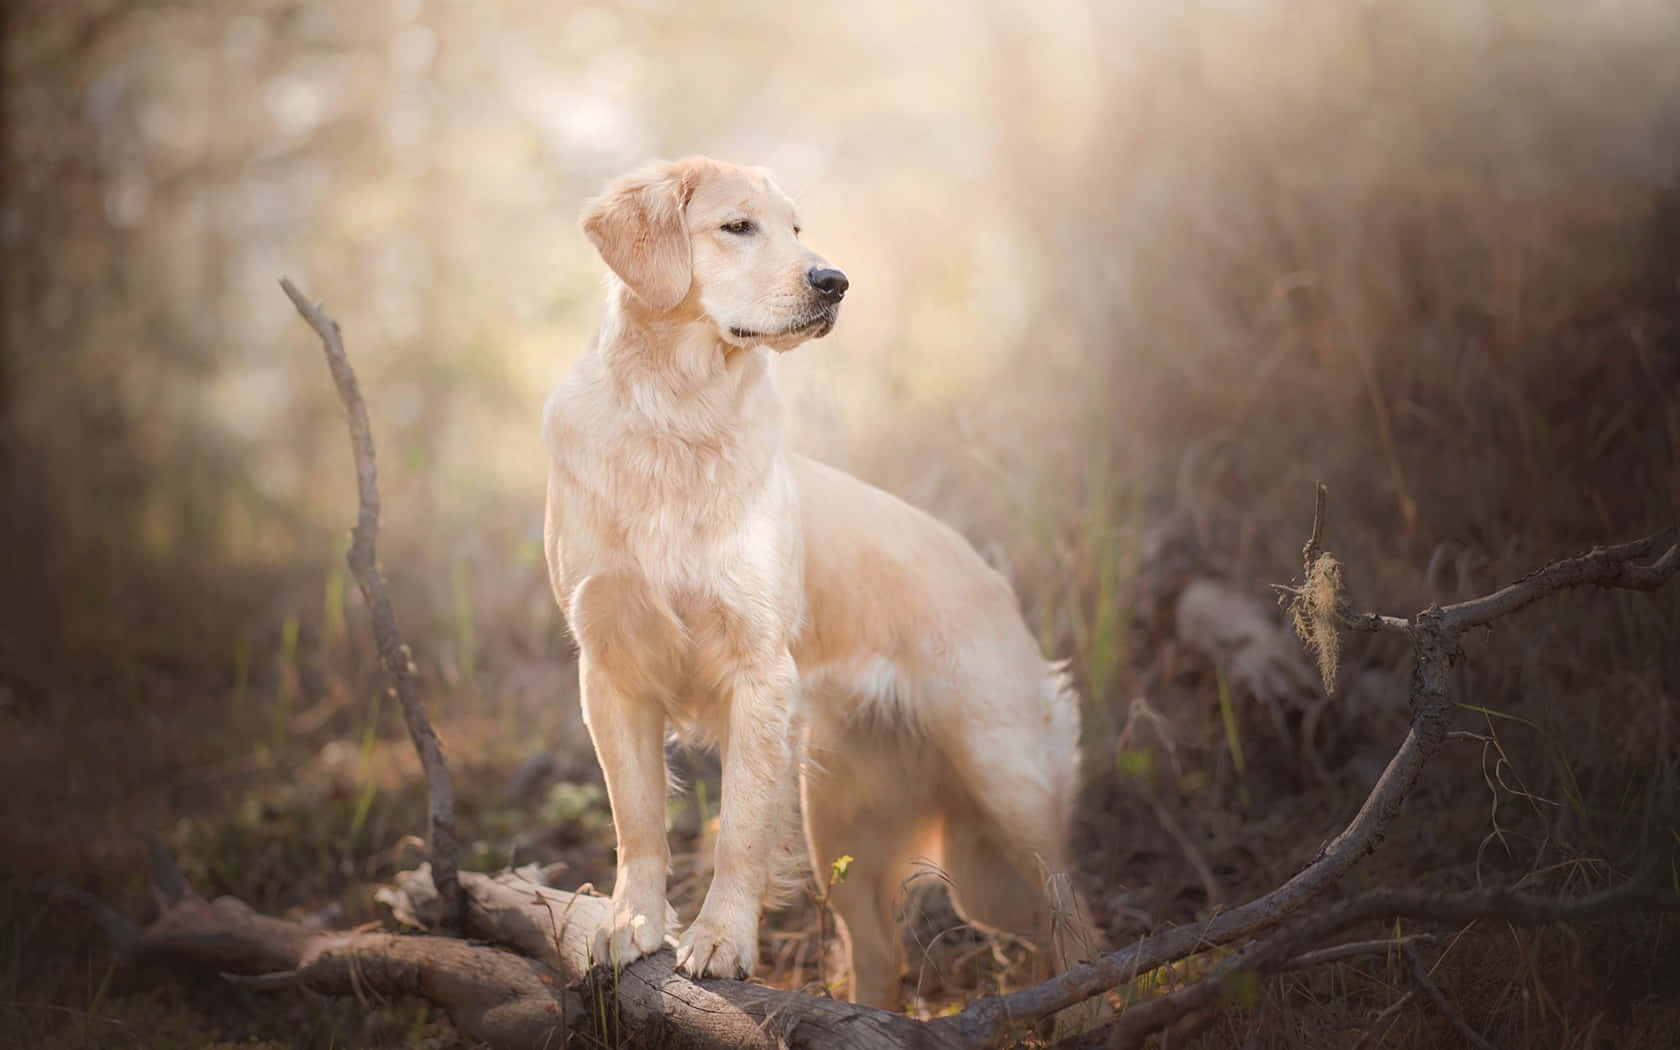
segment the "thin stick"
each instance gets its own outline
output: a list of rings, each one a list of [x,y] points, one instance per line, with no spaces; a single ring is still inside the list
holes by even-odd
[[[1328,489],[1324,482],[1317,482],[1315,493],[1315,507],[1313,521],[1309,538],[1302,552],[1306,574],[1310,575],[1313,566],[1322,552],[1322,540],[1326,517]]]
[[[357,474],[359,510],[346,560],[368,604],[378,655],[392,683],[389,691],[396,696],[428,782],[428,841],[434,881],[440,895],[441,925],[447,931],[456,931],[462,905],[454,837],[454,799],[452,785],[440,742],[426,715],[419,695],[418,671],[408,647],[401,637],[375,554],[379,507],[374,445],[366,408],[355,374],[343,346],[339,325],[306,297],[285,277],[279,283],[301,316],[318,335],[340,398],[345,406]]]
[[[1299,970],[1370,954],[1385,954],[1418,943],[1430,943],[1437,939],[1431,933],[1346,943],[1303,953],[1278,966],[1278,972]]]

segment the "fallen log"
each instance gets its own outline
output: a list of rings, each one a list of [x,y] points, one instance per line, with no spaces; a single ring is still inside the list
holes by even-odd
[[[612,906],[608,898],[550,889],[512,872],[493,876],[461,871],[467,931],[492,945],[436,935],[362,931],[326,932],[261,914],[233,897],[207,900],[192,890],[166,850],[153,846],[153,883],[161,910],[159,917],[121,946],[130,960],[169,959],[219,971],[240,984],[262,989],[305,987],[331,995],[419,996],[443,1008],[462,1034],[500,1050],[550,1050],[577,1039],[582,1046],[654,1046],[685,1050],[878,1050],[903,1047],[918,1050],[956,1050],[956,1042],[912,1018],[816,996],[730,980],[694,981],[677,972],[669,949],[617,970],[590,964],[591,933]],[[432,888],[429,869],[402,879],[405,886]],[[435,900],[422,900],[417,911],[436,906]]]
[[[154,892],[161,910],[157,920],[117,944],[128,961],[167,959],[220,970],[229,979],[262,989],[305,987],[333,995],[419,996],[444,1008],[460,1033],[502,1050],[539,1050],[560,1045],[563,1033],[584,1010],[584,1000],[540,962],[500,948],[444,936],[355,931],[320,931],[292,921],[262,915],[234,897],[207,900],[193,891],[169,854],[154,840],[151,852]]]
[[[674,956],[667,949],[613,973],[608,967],[591,967],[592,932],[610,916],[611,899],[546,888],[512,872],[491,876],[463,872],[467,927],[475,934],[512,947],[584,986],[586,1000],[606,1007],[593,1011],[614,1024],[615,1032],[639,1046],[762,1048],[873,1048],[888,1047],[953,1048],[957,1045],[910,1017],[817,996],[731,980],[692,980],[674,970]]]

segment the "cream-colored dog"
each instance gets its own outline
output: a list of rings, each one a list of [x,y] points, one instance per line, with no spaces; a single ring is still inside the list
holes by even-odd
[[[607,311],[595,341],[547,403],[543,434],[550,456],[545,543],[553,587],[579,648],[582,707],[605,777],[619,842],[613,916],[596,934],[597,959],[625,963],[660,949],[667,931],[666,728],[722,749],[723,783],[713,880],[697,917],[676,942],[678,964],[691,975],[745,977],[756,967],[759,914],[798,787],[811,863],[822,878],[840,855],[853,856],[849,877],[831,890],[853,999],[886,1007],[896,1002],[902,965],[894,902],[915,858],[927,857],[949,874],[960,910],[974,922],[1034,937],[1048,949],[1059,901],[1066,903],[1067,832],[1076,780],[1079,709],[1060,674],[1043,660],[1009,586],[958,533],[884,492],[787,451],[769,351],[786,351],[833,328],[848,279],[800,242],[795,207],[764,172],[697,158],[655,165],[617,181],[585,208],[582,227],[611,270]]]

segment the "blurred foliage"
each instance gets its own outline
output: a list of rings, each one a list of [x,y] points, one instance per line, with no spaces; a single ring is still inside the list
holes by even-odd
[[[1398,614],[1482,592],[1553,558],[1680,520],[1680,9],[1665,0],[1220,0],[828,6],[646,0],[615,4],[22,0],[4,10],[0,545],[0,731],[18,744],[0,811],[28,842],[26,871],[77,861],[117,881],[127,832],[188,812],[205,875],[256,902],[279,903],[305,857],[332,869],[321,894],[385,872],[414,800],[388,767],[252,816],[258,786],[318,776],[334,741],[343,768],[367,767],[373,733],[392,739],[358,598],[338,567],[355,497],[339,411],[316,345],[274,283],[287,273],[342,323],[374,417],[386,505],[381,556],[455,753],[486,779],[539,747],[558,749],[565,781],[542,804],[580,878],[611,869],[540,551],[540,404],[598,321],[602,268],[574,226],[581,201],[610,176],[651,156],[702,152],[772,167],[800,201],[810,241],[853,279],[839,329],[778,362],[794,442],[940,514],[1011,575],[1048,651],[1070,658],[1089,701],[1087,769],[1126,771],[1086,862],[1105,881],[1162,886],[1150,915],[1194,915],[1147,847],[1128,793],[1171,781],[1186,824],[1259,816],[1214,865],[1236,886],[1258,887],[1312,846],[1404,722],[1398,707],[1346,706],[1330,785],[1311,785],[1213,674],[1185,673],[1144,608],[1189,571],[1216,572],[1258,590],[1297,574],[1316,480],[1331,486],[1328,535],[1352,603]],[[1636,852],[1675,817],[1680,591],[1651,596],[1576,594],[1550,601],[1477,639],[1459,682],[1498,763],[1486,785],[1473,762],[1419,786],[1440,820],[1372,860],[1373,872],[1517,874]],[[1471,1020],[1514,1045],[1543,1045],[1556,1015],[1506,986],[1491,989]],[[1116,713],[1140,695],[1168,713],[1178,750],[1114,749]],[[1402,654],[1382,640],[1348,639],[1343,677],[1391,674]],[[478,786],[486,857],[518,815]],[[1603,988],[1586,979],[1555,994],[1578,1021]],[[1280,995],[1267,993],[1268,1039],[1297,1025]],[[1354,1010],[1304,978],[1293,1002]],[[1603,882],[1620,862],[1594,862],[1567,889]],[[1487,841],[1488,791],[1505,804]]]
[[[607,176],[649,155],[701,150],[772,165],[802,199],[813,241],[858,278],[841,330],[784,362],[797,440],[925,502],[1017,550],[1044,516],[1068,530],[1114,487],[1246,524],[1259,545],[1293,544],[1301,479],[1347,477],[1336,503],[1394,527],[1360,555],[1424,557],[1440,542],[1496,557],[1673,518],[1679,496],[1672,470],[1674,167],[1677,18],[1670,5],[1303,3],[984,6],[965,18],[877,3],[810,19],[759,5],[328,5],[240,2],[23,5],[7,31],[6,374],[9,519],[51,635],[90,633],[141,603],[127,579],[146,570],[323,562],[352,505],[336,405],[306,333],[273,288],[289,272],[339,316],[372,398],[391,508],[387,537],[440,627],[460,617],[460,579],[536,568],[516,553],[534,537],[542,465],[534,427],[546,388],[580,350],[598,313],[599,265],[574,229],[578,203]],[[1019,488],[1012,507],[969,507],[995,485],[945,496],[949,475],[983,454]],[[926,429],[950,434],[949,448],[906,457],[886,448]]]
[[[909,108],[901,63],[913,56],[929,72],[929,43],[950,36],[948,54],[973,55],[972,30],[879,4],[837,26],[777,24],[750,5],[700,12],[681,5],[311,5],[242,0],[231,4],[69,4],[18,12],[8,34],[7,366],[14,502],[36,505],[13,523],[37,551],[35,592],[63,608],[56,629],[79,630],[122,609],[125,576],[143,564],[287,564],[321,558],[352,505],[336,405],[307,335],[275,293],[275,278],[288,272],[341,320],[375,412],[391,518],[386,541],[427,557],[426,586],[441,593],[458,558],[505,573],[540,504],[541,452],[534,437],[543,394],[582,347],[599,309],[599,265],[574,228],[580,201],[607,177],[649,155],[702,149],[777,166],[835,257],[870,274],[850,343],[882,348],[846,365],[847,340],[824,344],[813,397],[828,400],[835,370],[865,376],[886,361],[902,383],[917,354],[888,354],[888,331],[908,323],[932,332],[969,277],[968,243],[997,232],[959,222],[978,169],[951,183],[950,153],[979,150],[974,113],[932,143],[922,135],[931,120],[972,108],[954,59]],[[909,250],[879,237],[935,202],[950,214],[916,225],[959,229],[941,249]],[[879,402],[887,380],[851,383],[852,397]]]

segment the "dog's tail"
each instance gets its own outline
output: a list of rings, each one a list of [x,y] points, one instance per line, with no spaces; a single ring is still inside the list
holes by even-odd
[[[1068,779],[1060,785],[1059,797],[1072,800],[1079,787],[1079,776],[1081,721],[1080,700],[1068,667],[1068,661],[1048,662],[1042,688],[1041,701],[1049,715],[1049,730],[1048,753],[1069,756],[1068,761],[1061,765]]]
[[[1049,663],[1041,697],[1049,714],[1050,753],[1067,758],[1055,769],[1057,797],[1066,811],[1062,817],[1064,827],[1070,828],[1081,780],[1080,765],[1081,703],[1065,661]],[[1086,902],[1076,887],[1072,871],[1046,872],[1044,887],[1049,923],[1049,954],[1047,960],[1054,972],[1061,973],[1078,960],[1094,958],[1102,951],[1102,939]],[[1096,1016],[1088,1011],[1069,1012],[1057,1022],[1059,1031],[1070,1023],[1075,1026],[1068,1031],[1079,1031],[1094,1025]]]

